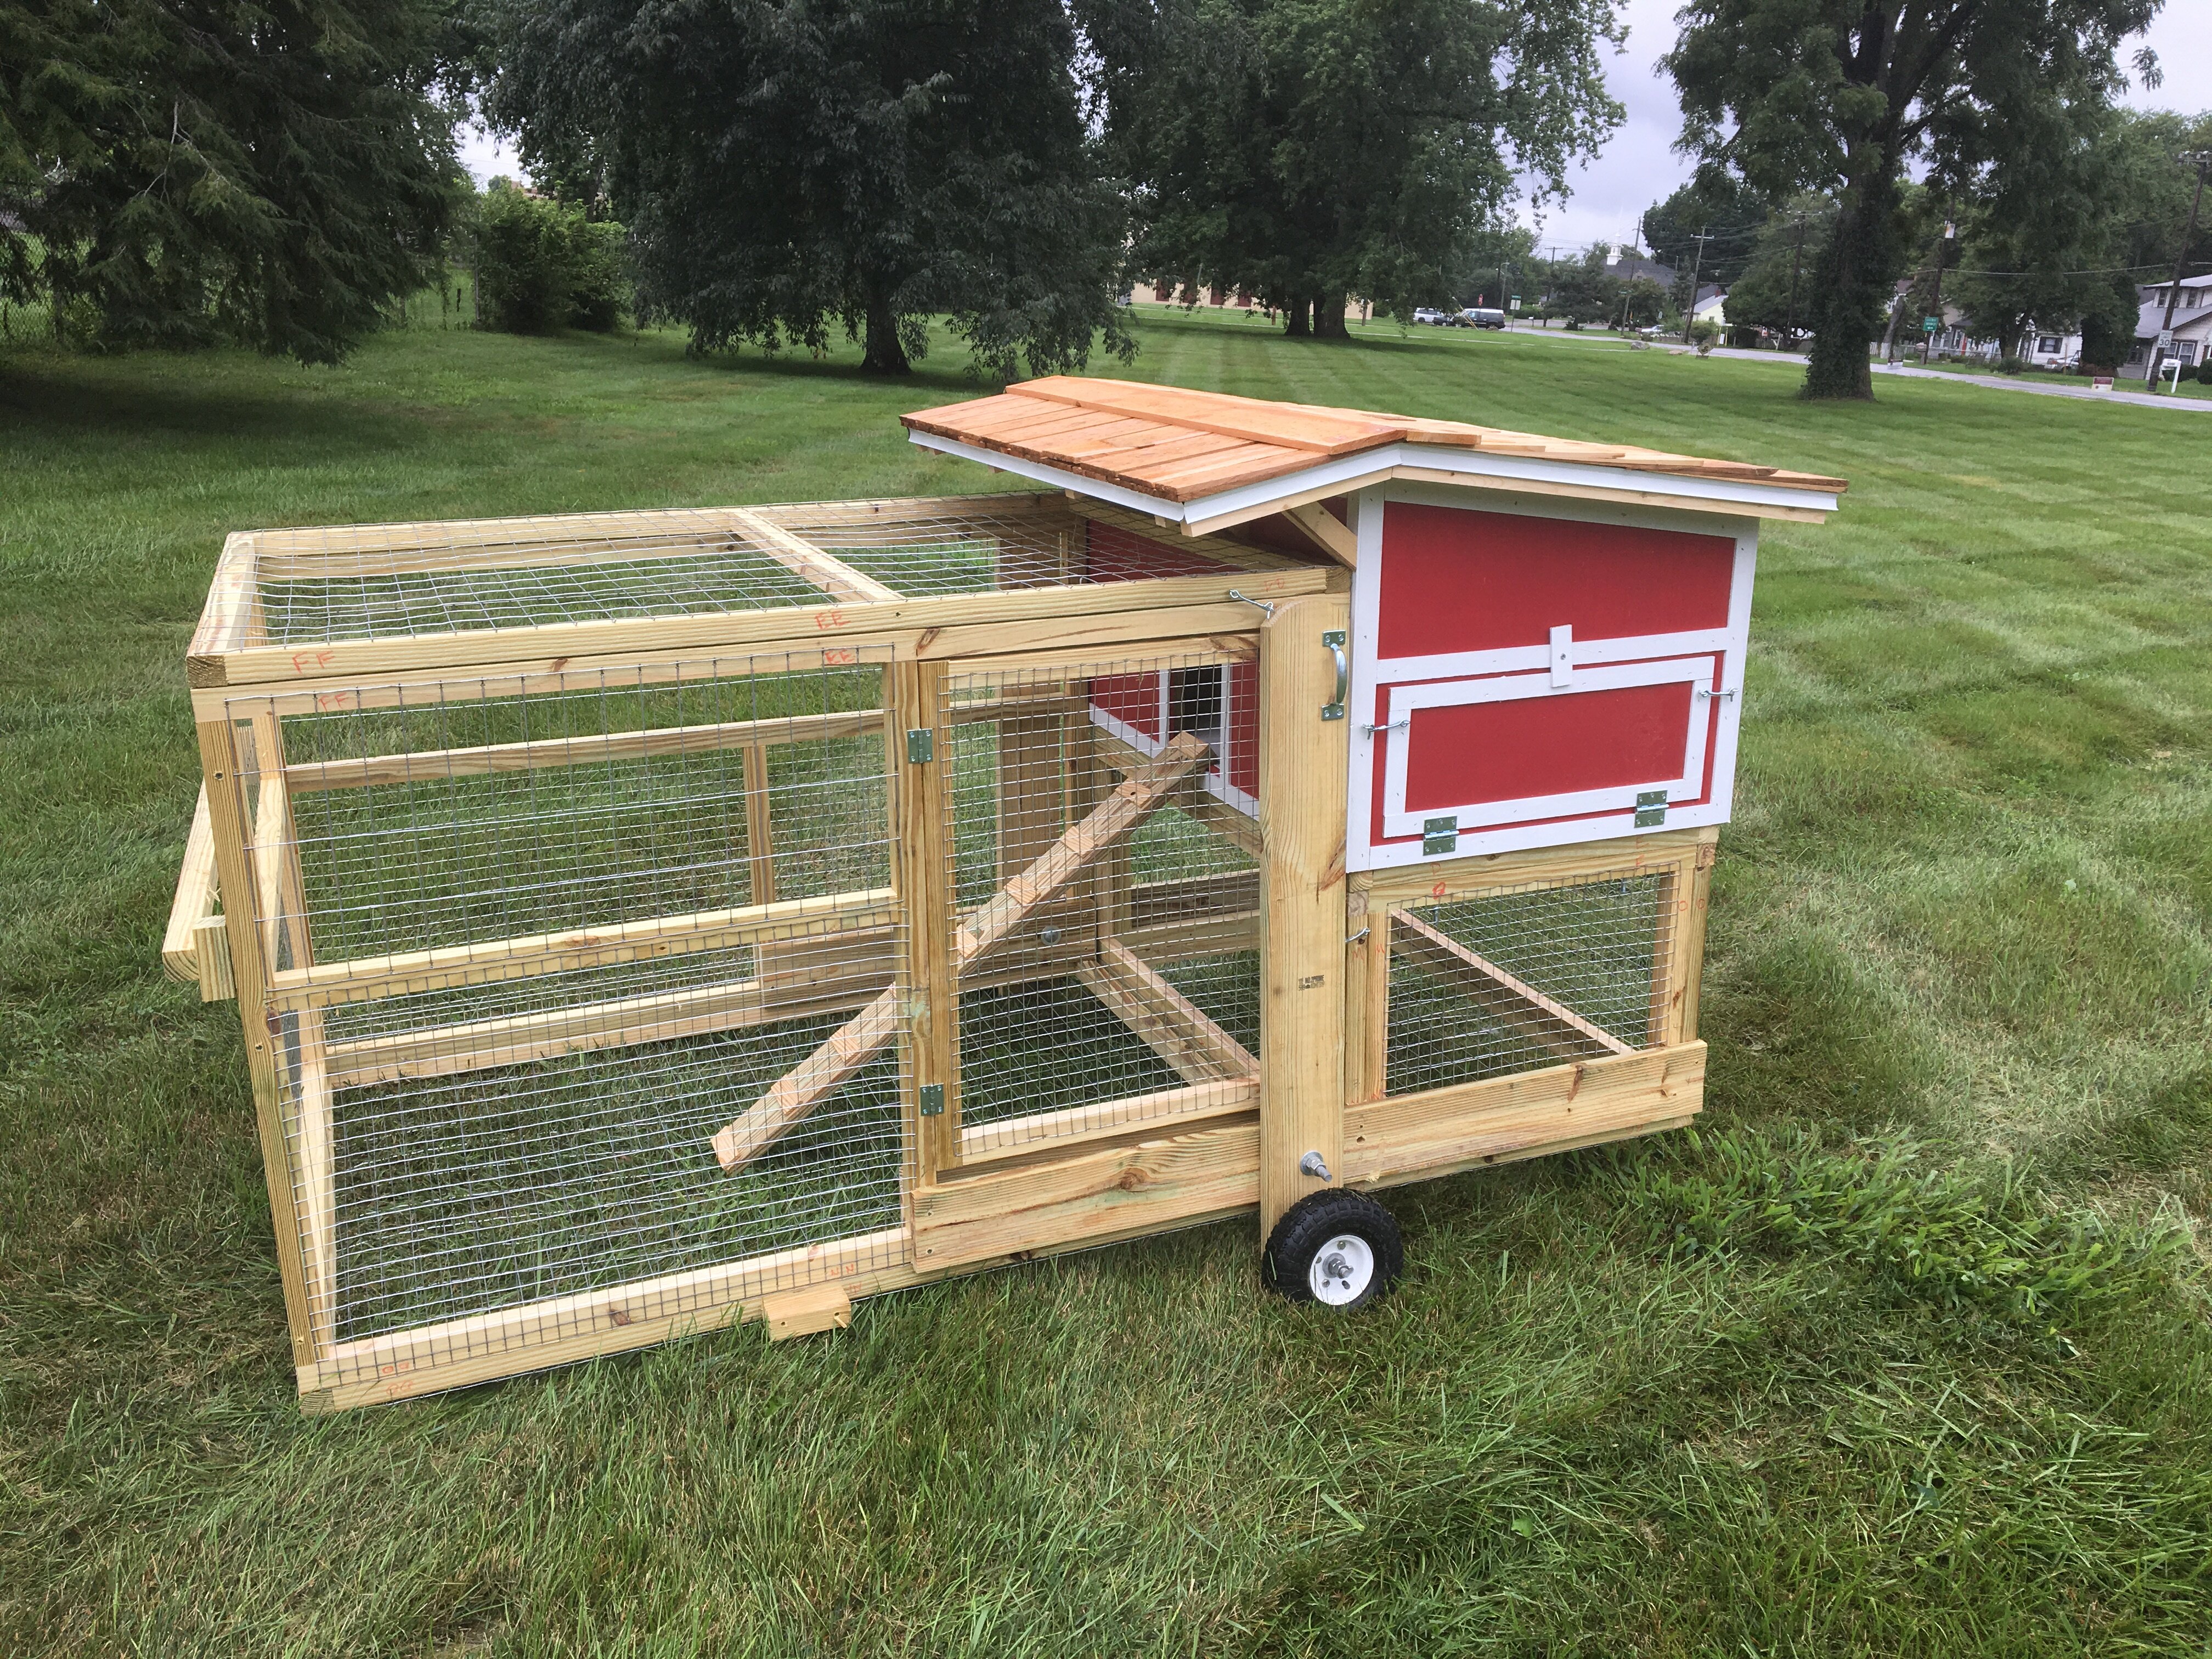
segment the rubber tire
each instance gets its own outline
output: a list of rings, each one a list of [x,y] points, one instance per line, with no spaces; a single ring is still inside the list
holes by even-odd
[[[1309,1194],[1288,1209],[1269,1235],[1262,1257],[1262,1278],[1268,1285],[1292,1302],[1316,1303],[1310,1283],[1310,1267],[1316,1254],[1328,1241],[1345,1232],[1364,1238],[1375,1255],[1376,1268],[1373,1279],[1356,1300],[1337,1306],[1336,1311],[1348,1311],[1366,1305],[1387,1293],[1403,1272],[1402,1233],[1393,1216],[1382,1205],[1365,1194],[1342,1188],[1328,1188]]]

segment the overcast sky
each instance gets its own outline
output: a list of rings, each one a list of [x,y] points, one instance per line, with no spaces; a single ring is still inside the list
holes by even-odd
[[[1678,0],[1629,0],[1623,12],[1629,31],[1626,51],[1609,61],[1607,77],[1613,94],[1626,107],[1626,118],[1595,161],[1570,180],[1574,192],[1564,204],[1550,204],[1542,216],[1539,246],[1578,250],[1600,239],[1616,245],[1633,238],[1641,212],[1687,179],[1692,167],[1671,149],[1680,132],[1680,112],[1671,82],[1653,73],[1656,60],[1672,46]],[[2144,39],[2160,57],[2166,83],[2154,93],[2133,88],[2125,101],[2138,107],[2198,110],[2212,100],[2203,90],[2202,69],[2212,64],[2212,6],[2204,0],[2169,0]],[[1537,223],[1537,217],[1523,208],[1522,222]],[[2132,57],[2136,43],[2130,42],[2124,56]]]
[[[1540,244],[1579,250],[1595,240],[1623,243],[1634,236],[1641,211],[1687,179],[1691,167],[1671,148],[1680,131],[1680,112],[1670,82],[1653,73],[1655,64],[1674,39],[1673,17],[1680,0],[1627,0],[1624,15],[1629,31],[1626,49],[1607,64],[1608,84],[1627,116],[1595,161],[1571,179],[1573,193],[1565,204],[1551,204],[1542,216]],[[2140,107],[2194,110],[2203,106],[2202,68],[2212,65],[2212,6],[2204,0],[2170,0],[2146,37],[2166,71],[2166,84],[2154,93],[2132,89],[2127,101]],[[480,183],[502,173],[519,177],[521,172],[512,154],[481,131],[465,135],[462,158]],[[1536,222],[1524,210],[1523,222]]]

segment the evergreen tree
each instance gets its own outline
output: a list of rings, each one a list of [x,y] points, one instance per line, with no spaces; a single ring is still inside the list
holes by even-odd
[[[902,374],[926,349],[928,318],[945,313],[982,371],[1008,379],[1024,359],[1040,374],[1082,365],[1097,333],[1125,356],[1133,349],[1115,298],[1124,216],[1087,137],[1074,71],[1079,46],[1066,11],[1050,0],[737,0],[707,8],[686,0],[501,0],[501,69],[489,104],[495,118],[519,132],[526,161],[605,190],[632,234],[640,312],[688,323],[695,347],[825,345],[832,325],[864,341],[866,369]]]
[[[440,93],[459,83],[468,44],[428,0],[0,0],[0,291],[18,302],[51,304],[60,331],[104,345],[191,344],[234,337],[310,362],[334,361],[377,321],[381,307],[430,280],[463,182],[453,152],[452,102]]]
[[[1144,9],[1089,0],[1081,15],[1105,69],[1099,82],[1117,167],[1134,183],[1139,222],[1135,268],[1176,282],[1252,291],[1284,312],[1290,333],[1341,333],[1346,296],[1355,293],[1404,318],[1418,306],[1451,304],[1522,174],[1534,177],[1539,194],[1562,193],[1571,161],[1592,154],[1621,115],[1604,88],[1597,43],[1620,38],[1612,0],[1167,0]]]
[[[2116,64],[2122,41],[2149,23],[2162,0],[1687,0],[1675,49],[1664,60],[1681,94],[1686,120],[1682,144],[1773,198],[1806,188],[1834,195],[1838,208],[1815,263],[1809,313],[1815,335],[1806,396],[1871,398],[1867,343],[1881,332],[1893,283],[1906,261],[1899,219],[1906,165],[1923,162],[1938,191],[1960,198],[1997,191],[2069,144],[2090,114],[2109,105],[2122,83]],[[2138,68],[2154,75],[2155,59],[2139,52]]]

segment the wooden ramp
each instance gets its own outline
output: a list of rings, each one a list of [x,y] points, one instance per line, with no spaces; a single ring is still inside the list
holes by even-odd
[[[1048,902],[1150,816],[1188,775],[1211,757],[1208,745],[1188,732],[1176,734],[1148,764],[1130,774],[1100,805],[958,926],[953,947],[956,974],[980,963],[1010,937],[1026,917]],[[736,1171],[801,1121],[860,1070],[896,1035],[899,1025],[899,987],[889,988],[768,1091],[754,1106],[716,1133],[712,1145],[723,1170]]]

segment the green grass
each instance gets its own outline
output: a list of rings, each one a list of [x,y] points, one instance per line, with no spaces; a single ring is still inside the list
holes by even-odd
[[[823,362],[692,362],[670,337],[526,341],[430,329],[381,337],[336,372],[214,356],[72,360],[18,346],[0,356],[0,1653],[195,1654],[1261,1653],[2206,1655],[2212,1626],[2212,1358],[2195,1236],[2212,1199],[2212,537],[2194,428],[2160,412],[1886,380],[1870,408],[1801,404],[1795,368],[1376,326],[1346,345],[1292,344],[1241,319],[1140,316],[1139,375],[1772,461],[1850,478],[1836,523],[1770,529],[1762,552],[1736,815],[1717,870],[1704,1024],[1714,1053],[1701,1133],[1400,1190],[1410,1271],[1393,1302],[1349,1322],[1288,1309],[1258,1291],[1249,1224],[1217,1227],[864,1304],[849,1333],[772,1348],[751,1328],[433,1401],[311,1421],[297,1414],[235,1012],[161,980],[155,950],[198,773],[179,659],[223,532],[243,526],[963,490],[981,475],[904,444],[894,415],[967,391],[949,346],[902,386],[862,380],[848,349]]]

